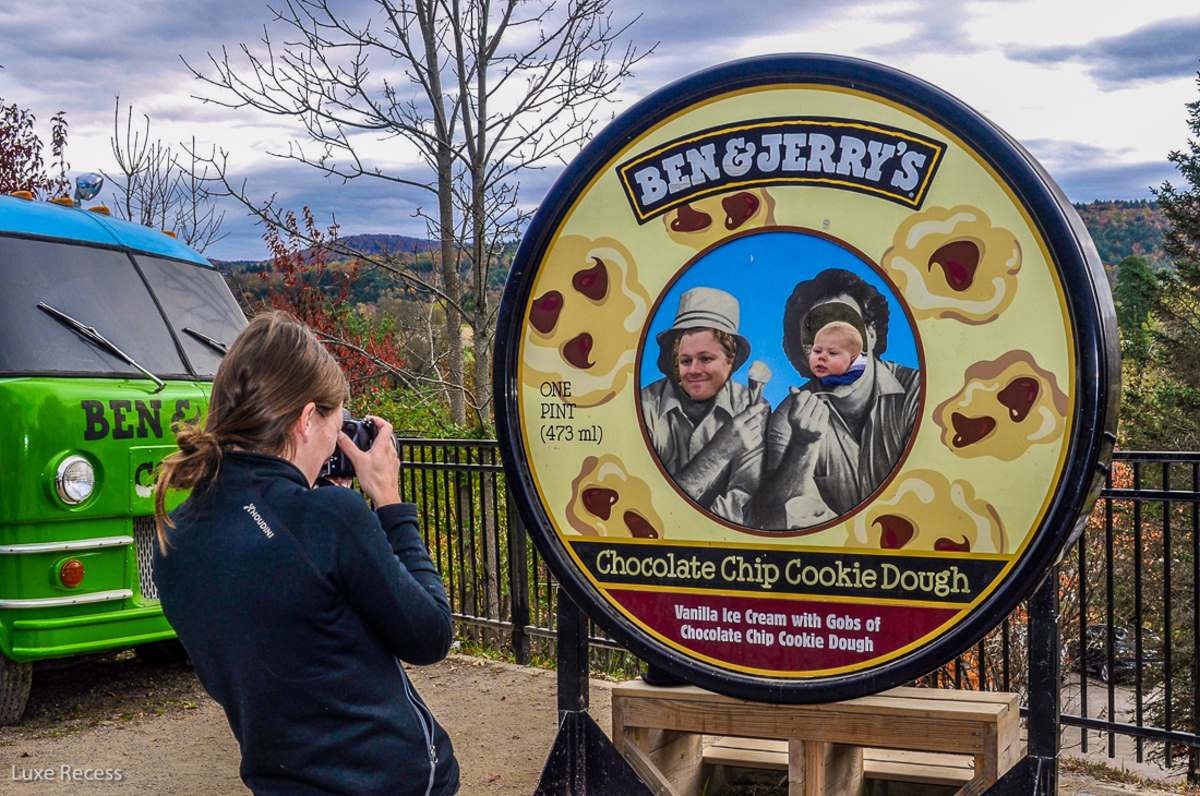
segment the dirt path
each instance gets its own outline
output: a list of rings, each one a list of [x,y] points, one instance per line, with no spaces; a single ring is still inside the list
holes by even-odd
[[[29,719],[19,728],[0,728],[0,793],[36,794],[90,791],[126,794],[248,794],[238,776],[239,752],[220,708],[204,694],[187,668],[147,666],[128,656],[118,661],[100,661],[58,672],[38,673]],[[410,670],[416,686],[453,739],[462,770],[463,794],[515,795],[532,793],[555,734],[555,673],[457,655],[439,664]],[[607,684],[597,681],[592,690],[595,718],[603,727],[609,725]],[[92,769],[89,776],[121,776],[121,782],[83,781],[84,773],[73,769]],[[68,780],[64,781],[63,766],[72,769]]]
[[[248,793],[237,776],[239,754],[221,709],[202,692],[189,668],[146,665],[127,655],[55,672],[39,672],[27,721],[18,728],[0,728],[0,794],[87,793],[216,795]],[[525,796],[532,793],[555,734],[555,673],[459,655],[439,664],[412,670],[413,680],[454,741],[462,768],[463,796]],[[1141,787],[1106,784],[1078,774],[1063,774],[1059,793],[1101,796],[1156,793]],[[609,683],[592,681],[592,715],[606,731],[609,725]],[[120,774],[121,782],[85,781],[85,768],[91,777]]]

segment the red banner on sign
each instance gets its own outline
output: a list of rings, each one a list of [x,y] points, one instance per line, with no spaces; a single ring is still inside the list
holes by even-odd
[[[613,589],[610,594],[639,620],[676,645],[705,656],[744,667],[770,671],[791,672],[833,669],[883,657],[930,633],[958,613],[956,609],[900,605],[875,605],[799,600],[783,600],[734,596],[681,594]]]

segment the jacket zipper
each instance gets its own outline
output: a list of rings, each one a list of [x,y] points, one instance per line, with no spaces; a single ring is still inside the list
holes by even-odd
[[[416,714],[426,742],[427,754],[430,764],[430,773],[425,796],[431,794],[435,779],[437,760],[436,746],[433,741],[432,732],[432,716],[428,714],[414,694],[401,664],[397,658],[396,663],[399,670],[406,697]],[[425,723],[428,717],[429,724]]]

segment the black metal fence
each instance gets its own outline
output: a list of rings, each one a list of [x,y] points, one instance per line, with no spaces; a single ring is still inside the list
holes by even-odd
[[[1065,553],[1054,573],[1059,585],[1063,709],[1059,721],[1070,729],[1064,739],[1086,753],[1100,746],[1113,758],[1120,744],[1132,744],[1137,761],[1152,758],[1168,768],[1186,767],[1189,780],[1195,781],[1200,760],[1200,657],[1195,646],[1200,635],[1200,453],[1118,452],[1103,494],[1079,540]],[[479,643],[506,648],[520,664],[553,652],[556,582],[521,526],[510,501],[496,441],[400,439],[402,496],[418,504],[427,544],[444,577],[461,634]],[[922,681],[928,685],[1026,692],[1026,606],[1021,605],[979,644]],[[603,661],[622,654],[619,645],[593,629],[591,641]]]

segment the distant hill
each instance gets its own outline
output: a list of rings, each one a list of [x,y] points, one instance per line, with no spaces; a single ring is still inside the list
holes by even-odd
[[[366,254],[414,254],[433,251],[439,246],[437,241],[400,235],[370,233],[348,236],[340,240],[347,247]]]
[[[1156,203],[1144,200],[1129,201],[1109,200],[1075,205],[1099,252],[1102,262],[1111,268],[1129,255],[1146,256],[1155,267],[1169,267],[1170,262],[1163,249],[1163,235],[1169,224]],[[402,235],[375,233],[346,236],[340,241],[346,246],[369,255],[397,255],[419,272],[429,273],[433,267],[432,256],[438,247],[437,241]],[[214,264],[233,282],[239,282],[242,289],[261,295],[266,290],[266,283],[259,280],[248,281],[243,277],[269,270],[270,260],[213,260]],[[376,269],[367,269],[361,273],[352,293],[352,301],[372,303],[396,287],[394,278]],[[490,285],[497,290],[502,284],[505,276],[504,269],[497,269],[491,274]],[[505,259],[511,259],[515,251],[515,246],[506,250]]]
[[[1127,256],[1134,255],[1145,256],[1155,267],[1168,267],[1170,262],[1163,248],[1163,239],[1168,223],[1157,203],[1142,200],[1138,201],[1099,201],[1075,206],[1086,226],[1099,252],[1102,262],[1107,266],[1114,266]]]
[[[437,241],[401,235],[373,233],[347,236],[338,240],[341,245],[367,255],[408,255],[412,256],[433,251],[438,245]],[[247,259],[229,260],[212,259],[213,264],[225,272],[246,271],[253,272],[262,270],[270,260],[251,260]],[[306,257],[310,250],[305,250]]]

